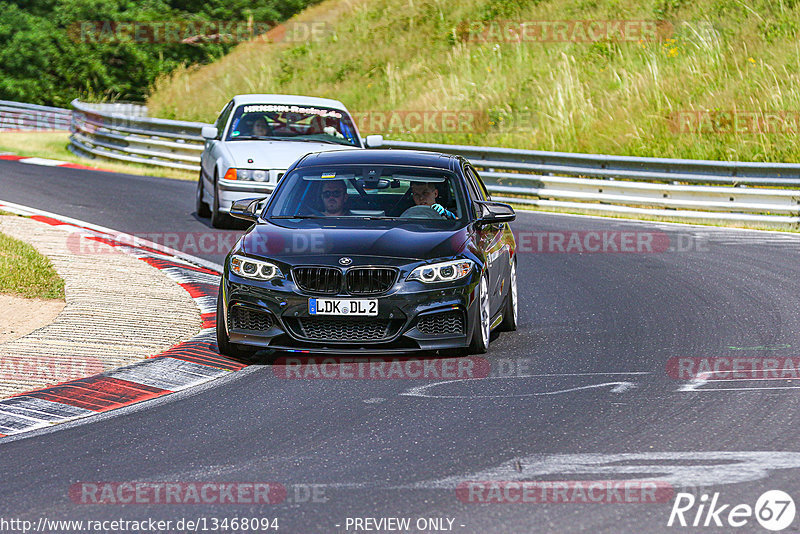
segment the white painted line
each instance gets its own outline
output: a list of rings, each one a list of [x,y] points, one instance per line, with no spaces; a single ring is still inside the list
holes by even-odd
[[[201,297],[198,297],[194,299],[196,303],[202,314],[211,313],[216,311],[217,303],[217,298],[210,296],[205,296]]]
[[[474,383],[485,380],[499,379],[503,380],[549,376],[583,376],[595,374],[650,374],[646,373],[577,373],[579,374],[548,375],[524,375],[501,377],[489,377],[473,379],[464,379],[441,381],[413,387],[399,394],[403,396],[421,397],[425,398],[458,399],[503,398],[512,398],[555,395],[583,390],[607,387],[611,387],[610,392],[615,393],[622,393],[637,387],[635,383],[627,381],[604,382],[604,383],[586,385],[557,390],[515,394],[489,395],[449,395],[429,394],[428,389],[438,386],[464,382]]]
[[[0,408],[3,412],[20,415],[27,415],[32,418],[43,420],[57,421],[65,418],[77,417],[94,413],[90,410],[33,397],[22,396],[14,397],[0,401]]]
[[[183,269],[171,267],[168,267],[160,270],[179,284],[196,283],[204,283],[218,286],[220,281],[220,275],[214,275],[206,273],[194,272],[187,274]]]
[[[708,388],[692,390],[698,392],[707,392],[730,391],[750,391],[773,390],[783,390],[800,389],[800,386],[774,386],[772,387],[752,387],[730,388]]]
[[[697,377],[690,380],[689,384],[685,384],[679,387],[678,392],[686,392],[703,391],[698,389],[709,381],[705,378]]]
[[[710,371],[701,373],[696,377],[691,379],[687,384],[681,385],[676,392],[704,392],[727,391],[749,391],[772,390],[781,390],[800,389],[800,386],[780,386],[754,387],[723,388],[711,387],[701,389],[703,385],[714,383],[744,382],[775,381],[786,381],[797,380],[796,376],[792,377],[758,378],[729,378],[713,379],[714,373],[729,373],[732,371]],[[790,370],[789,369],[775,369],[774,372]],[[796,371],[793,367],[791,370]],[[770,368],[769,372],[773,372]]]
[[[179,391],[208,381],[231,372],[170,357],[159,357],[131,366],[119,369],[106,374],[106,376],[146,385],[168,391]]]
[[[48,159],[35,157],[30,157],[32,158],[28,158],[17,160],[21,163],[38,165],[49,166],[58,166],[69,163],[65,161]]]
[[[22,416],[0,413],[0,433],[8,435],[27,431],[46,426],[50,423]]]
[[[800,453],[779,451],[687,451],[683,452],[654,452],[607,454],[597,453],[573,454],[538,454],[505,462],[493,468],[406,485],[399,488],[451,489],[466,481],[501,481],[538,480],[557,477],[562,480],[570,476],[579,476],[584,480],[602,479],[609,480],[632,480],[643,479],[668,483],[675,487],[688,486],[712,486],[756,481],[770,476],[771,471],[800,468]]]

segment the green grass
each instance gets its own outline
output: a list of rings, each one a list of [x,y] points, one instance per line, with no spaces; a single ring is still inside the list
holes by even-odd
[[[115,160],[103,158],[88,159],[77,156],[68,150],[69,138],[69,132],[0,132],[0,152],[9,152],[26,157],[39,157],[60,160],[122,173],[150,176],[156,176],[188,180],[197,180],[197,173],[175,169],[162,168],[121,162]]]
[[[428,134],[397,131],[385,133],[392,139],[609,154],[748,161],[798,161],[800,150],[795,133],[682,133],[673,131],[672,114],[681,111],[800,111],[800,2],[789,0],[328,0],[299,14],[298,20],[325,21],[333,31],[318,43],[244,43],[214,64],[180,70],[158,81],[148,103],[153,116],[210,122],[232,94],[252,92],[306,94],[341,99],[351,111],[412,110],[475,110],[488,118],[484,131]],[[630,42],[614,38],[590,43],[465,43],[462,21],[521,20],[619,20],[660,20],[664,28],[673,27],[654,41]]]
[[[0,293],[8,293],[22,296],[26,298],[59,299],[64,300],[64,282],[55,271],[49,259],[38,252],[30,245],[0,233]]]

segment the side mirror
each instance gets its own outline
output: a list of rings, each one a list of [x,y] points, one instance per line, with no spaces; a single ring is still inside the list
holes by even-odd
[[[201,134],[204,139],[215,139],[218,135],[218,129],[213,126],[203,126],[201,129]]]
[[[368,135],[365,139],[365,145],[369,148],[377,148],[383,146],[383,136],[378,134],[374,135]]]
[[[501,202],[483,201],[475,201],[476,213],[480,214],[477,222],[480,224],[496,224],[515,221],[516,215],[513,209],[510,205]]]
[[[237,218],[254,222],[258,220],[258,212],[260,204],[265,201],[268,197],[260,197],[258,198],[252,198],[237,200],[233,202],[230,211],[230,215]]]

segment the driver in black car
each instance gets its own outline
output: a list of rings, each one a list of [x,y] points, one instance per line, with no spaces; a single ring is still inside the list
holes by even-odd
[[[346,216],[351,215],[350,211],[346,208],[347,200],[347,187],[344,181],[340,180],[328,180],[324,182],[321,194],[324,208],[323,213],[327,216]]]
[[[416,182],[411,185],[412,195],[415,205],[420,206],[429,206],[440,215],[449,219],[456,219],[456,215],[445,208],[440,204],[436,203],[439,193],[438,189],[432,183],[424,182]]]

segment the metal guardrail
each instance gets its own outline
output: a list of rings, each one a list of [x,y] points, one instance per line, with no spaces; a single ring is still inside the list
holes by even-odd
[[[781,226],[800,226],[800,164],[710,161],[568,153],[472,146],[436,144],[383,140],[380,146],[384,148],[424,150],[463,155],[477,167],[494,199],[525,205],[612,214],[644,216],[663,216],[690,221],[722,220],[770,224]]]
[[[84,102],[81,105],[98,112],[102,112],[110,114],[118,114],[130,117],[148,117],[148,107],[144,104],[129,102],[88,103]]]
[[[121,113],[115,109],[82,102],[76,99],[72,103],[73,107],[70,142],[70,150],[79,155],[89,157],[101,157],[128,162],[193,171],[199,171],[200,157],[204,144],[200,131],[204,123],[171,120],[145,117],[142,113],[133,116],[127,112]]]
[[[463,155],[477,167],[495,199],[525,205],[585,211],[593,213],[644,216],[662,216],[689,221],[723,220],[772,224],[778,226],[800,227],[800,164],[786,163],[730,162],[584,154],[472,146],[436,144],[383,140],[370,147],[424,150]],[[146,110],[89,104],[73,100],[70,149],[78,154],[198,172],[203,143],[199,130],[207,124],[146,117]]]
[[[67,109],[8,101],[0,100],[0,131],[32,131],[55,130],[68,130],[70,126],[71,111]]]

